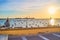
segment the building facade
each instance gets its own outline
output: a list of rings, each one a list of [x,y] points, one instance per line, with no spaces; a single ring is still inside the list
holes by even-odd
[[[40,19],[28,18],[14,18],[9,20],[10,27],[15,28],[16,27],[23,28],[27,28],[36,27],[34,28],[39,27],[48,27],[50,24],[51,26],[50,21],[52,19]],[[56,26],[60,26],[60,19],[55,19],[54,25]],[[5,25],[3,23],[6,21],[4,19],[4,22],[1,20],[0,21],[0,26]]]

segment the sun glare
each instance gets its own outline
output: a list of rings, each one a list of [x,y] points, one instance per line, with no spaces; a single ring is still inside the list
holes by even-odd
[[[54,25],[54,21],[55,23],[54,19],[51,19],[50,22],[51,25]]]
[[[50,14],[54,14],[56,11],[55,7],[50,7],[48,10],[48,11]]]

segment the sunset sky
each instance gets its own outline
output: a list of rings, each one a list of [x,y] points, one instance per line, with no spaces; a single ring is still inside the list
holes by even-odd
[[[42,18],[49,18],[51,16],[53,18],[60,18],[60,0],[0,0],[0,18],[12,17],[13,18],[18,17],[16,18],[27,17]],[[49,12],[49,8],[50,8],[53,7],[55,11],[55,13],[54,14],[50,14]]]

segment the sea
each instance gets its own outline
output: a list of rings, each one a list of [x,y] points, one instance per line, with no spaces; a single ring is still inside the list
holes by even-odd
[[[0,19],[0,27],[3,26],[6,21],[6,19]],[[10,24],[14,23],[13,22],[12,18],[11,20],[10,18]]]

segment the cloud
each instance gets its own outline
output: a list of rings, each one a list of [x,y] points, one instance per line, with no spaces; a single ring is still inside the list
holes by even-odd
[[[41,6],[41,4],[45,4],[41,2],[44,2],[40,0],[28,0],[24,1],[24,0],[22,2],[18,0],[8,0],[8,3],[4,6],[1,7],[1,9],[10,10],[23,10],[30,9],[30,8],[33,9],[37,7],[37,8]],[[21,2],[21,3],[20,4],[20,2]],[[32,8],[32,7],[33,7],[34,8]]]
[[[5,4],[2,6],[0,6],[0,10],[7,10],[20,11],[26,12],[31,11],[29,12],[33,11],[40,10],[51,4],[56,3],[57,3],[57,0],[7,0],[7,4]]]

